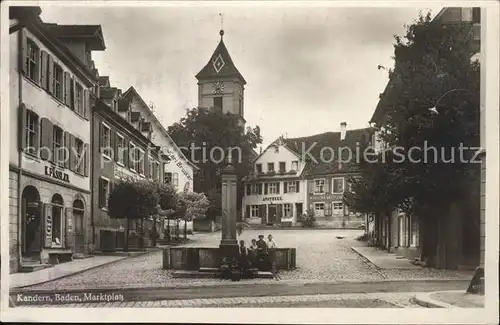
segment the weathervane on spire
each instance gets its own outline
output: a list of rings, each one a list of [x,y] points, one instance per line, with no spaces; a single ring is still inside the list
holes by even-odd
[[[221,41],[223,36],[224,35],[223,24],[223,15],[224,14],[220,13],[219,14],[221,21],[221,29],[220,31]]]

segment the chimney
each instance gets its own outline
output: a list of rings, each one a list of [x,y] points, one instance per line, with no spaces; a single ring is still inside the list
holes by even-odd
[[[340,125],[340,141],[345,140],[347,124],[346,122],[341,122]]]

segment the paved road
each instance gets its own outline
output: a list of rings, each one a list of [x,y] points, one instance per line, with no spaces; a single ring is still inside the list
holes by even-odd
[[[281,276],[284,281],[291,281],[297,283],[312,280],[336,282],[365,282],[387,280],[403,280],[458,279],[463,276],[458,272],[427,269],[415,270],[379,270],[370,263],[363,259],[349,247],[361,244],[354,239],[363,232],[356,230],[272,230],[273,234],[279,247],[297,247],[297,270],[282,272]],[[58,290],[65,289],[119,287],[135,286],[148,287],[172,287],[186,285],[208,284],[223,285],[227,283],[212,279],[174,279],[170,271],[161,269],[162,253],[158,251],[147,255],[128,259],[72,276],[31,287],[33,289],[49,289]],[[203,246],[214,247],[218,246],[220,239],[220,232],[209,234],[198,234],[194,236],[194,241],[188,246]],[[240,239],[247,241],[256,237],[262,230],[245,230]],[[257,279],[244,281],[248,284],[276,283],[274,280]],[[343,239],[337,239],[336,236],[347,236]],[[269,231],[263,232],[266,236]]]
[[[112,308],[167,308],[171,307],[176,308],[182,307],[192,308],[209,307],[207,308],[222,307],[257,308],[261,307],[268,308],[299,307],[319,308],[323,307],[330,308],[422,308],[414,302],[414,293],[378,293],[376,294],[353,294],[331,295],[310,295],[288,296],[246,297],[217,298],[205,299],[193,299],[145,301],[120,301],[97,303],[77,303],[61,305],[23,306],[26,307],[54,307],[87,308],[105,307]]]
[[[360,283],[315,283],[301,284],[285,283],[264,283],[252,285],[237,284],[212,287],[208,286],[187,288],[153,288],[117,289],[98,289],[92,290],[86,289],[61,292],[46,290],[19,290],[10,297],[19,304],[29,304],[44,305],[48,299],[53,304],[70,304],[75,301],[88,303],[93,302],[84,299],[89,295],[97,296],[103,295],[105,299],[119,296],[121,301],[127,302],[140,301],[183,300],[248,297],[287,296],[314,295],[335,295],[356,294],[360,295],[371,294],[411,292],[428,292],[446,290],[466,289],[468,284],[467,280],[458,281],[440,280],[432,281],[391,281]],[[38,301],[33,301],[28,297],[37,297]]]

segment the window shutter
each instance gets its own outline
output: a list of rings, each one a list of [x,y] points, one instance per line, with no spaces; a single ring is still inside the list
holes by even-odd
[[[146,177],[149,175],[149,150],[146,150],[143,157],[144,164],[144,168],[143,173]]]
[[[123,160],[124,166],[129,166],[129,152],[130,152],[129,148],[129,144],[128,140],[124,138],[123,156]]]
[[[54,146],[52,145],[53,139],[53,125],[50,120],[46,118],[42,118],[41,121],[41,147],[46,149],[40,151],[40,158],[44,160],[54,159],[53,158],[52,147]]]
[[[73,171],[77,171],[77,167],[79,162],[75,152],[76,151],[72,149],[70,155],[70,170]],[[76,139],[74,135],[70,134],[70,147],[76,149]]]
[[[77,107],[76,98],[76,80],[74,76],[73,75],[72,82],[72,106],[75,111]],[[77,112],[80,113],[82,112]]]
[[[308,183],[309,193],[314,193],[314,191],[315,181],[313,180],[308,180],[307,183]]]
[[[89,102],[89,91],[88,89],[84,89],[83,92],[83,106],[84,118],[88,120],[89,118],[89,111],[90,107]]]
[[[52,94],[54,93],[53,84],[53,68],[54,64],[53,61],[53,57],[49,54],[46,56],[48,57],[47,62],[47,87],[46,89]]]
[[[21,103],[19,109],[19,126],[20,130],[19,145],[20,150],[24,151],[26,147],[27,126],[26,124],[28,111],[24,103]]]
[[[98,147],[99,152],[102,152],[102,149],[104,145],[104,136],[103,138],[104,132],[104,127],[102,123],[99,123],[99,149]]]
[[[129,162],[128,166],[129,168],[133,168],[134,167],[135,155],[136,154],[133,149],[130,143],[129,144],[129,150],[128,154],[129,156],[128,158]]]
[[[89,176],[89,145],[90,144],[86,143],[84,145],[84,176]]]
[[[65,71],[64,74],[64,102],[68,107],[72,107],[71,104],[71,78],[69,73]]]
[[[251,195],[251,186],[252,185],[248,184],[246,186],[246,193],[247,195]]]
[[[44,89],[48,90],[48,56],[47,52],[43,51],[41,51],[40,78],[41,85]]]
[[[325,193],[330,193],[330,180],[333,184],[333,180],[331,180],[325,179],[324,188]]]
[[[250,213],[250,207],[248,204],[246,207],[246,213],[245,218],[249,218],[251,216]]]
[[[44,223],[42,233],[44,232],[45,233],[44,244],[45,248],[51,248],[52,244],[52,205],[45,202],[44,207],[44,219],[43,217]]]
[[[287,193],[288,189],[287,188],[287,183],[289,182],[284,182],[284,193]]]
[[[113,134],[112,142],[112,146],[114,153],[114,159],[115,161],[119,161],[119,158],[122,153],[123,155],[123,152],[120,153],[118,150],[119,149],[118,144],[119,138],[117,133],[115,131]]]
[[[297,181],[294,183],[296,184],[295,189],[296,187],[296,193],[299,193],[300,191],[300,183],[301,182]]]
[[[102,208],[104,203],[103,196],[104,191],[103,190],[104,181],[101,177],[99,180],[98,198],[99,209],[100,208]]]
[[[258,194],[261,195],[262,195],[262,183],[258,183],[260,184],[257,184]]]
[[[27,41],[26,30],[27,29],[23,28],[20,30],[20,34],[22,45],[22,49],[20,66],[20,70],[26,75],[28,72],[27,60],[28,56],[28,48]]]
[[[66,132],[64,132],[64,141],[68,156],[65,160],[65,168],[70,169],[70,165],[71,157],[70,159],[73,149],[71,146],[71,140],[70,133]]]
[[[267,195],[268,193],[268,183],[264,183],[264,194]]]
[[[276,185],[276,194],[280,194],[280,182],[277,182]]]

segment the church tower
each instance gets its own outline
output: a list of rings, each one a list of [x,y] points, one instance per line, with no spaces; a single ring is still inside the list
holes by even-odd
[[[244,88],[246,81],[235,66],[223,41],[224,31],[220,30],[220,41],[209,61],[196,76],[198,83],[198,107],[211,108],[227,113],[238,115],[240,118],[240,125],[244,126],[246,122],[244,118]]]

